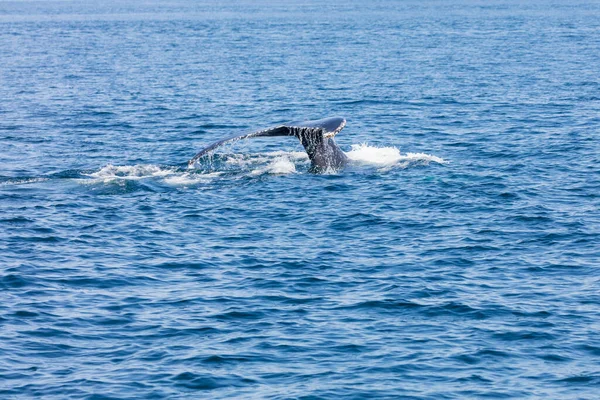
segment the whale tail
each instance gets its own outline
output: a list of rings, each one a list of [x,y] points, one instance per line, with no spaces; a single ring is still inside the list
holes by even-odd
[[[203,149],[187,162],[190,167],[199,159],[221,146],[244,139],[259,137],[294,136],[298,138],[305,149],[313,166],[313,170],[318,171],[329,168],[339,168],[344,166],[347,162],[347,157],[343,152],[335,143],[333,137],[343,129],[346,124],[346,120],[341,117],[333,117],[319,120],[298,122],[294,122],[242,135],[230,137],[216,142]]]

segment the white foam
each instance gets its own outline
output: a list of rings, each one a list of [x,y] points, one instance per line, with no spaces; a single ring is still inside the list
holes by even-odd
[[[348,158],[353,161],[361,163],[370,164],[381,166],[390,166],[396,164],[402,157],[399,150],[395,147],[375,147],[364,144],[352,144],[352,150],[347,153]]]
[[[222,175],[222,172],[212,172],[214,173],[200,174],[194,174],[186,173],[165,177],[164,182],[167,184],[174,186],[186,186],[209,182],[216,177]]]
[[[176,186],[185,186],[208,182],[224,173],[222,172],[203,173],[185,172],[180,171],[173,167],[161,167],[156,165],[144,164],[129,166],[116,166],[109,164],[99,170],[86,175],[94,179],[88,179],[78,180],[85,184],[94,184],[101,183],[108,184],[116,182],[122,182],[126,180],[158,179],[169,185]]]
[[[286,156],[281,156],[276,158],[270,162],[264,167],[255,169],[250,173],[253,175],[260,175],[266,173],[279,175],[295,173],[296,169],[294,162]]]
[[[178,186],[186,186],[209,182],[227,172],[228,168],[224,171],[202,172],[190,169],[182,171],[174,167],[163,167],[151,164],[143,164],[128,166],[117,166],[109,164],[97,171],[87,174],[90,179],[82,179],[83,183],[88,184],[103,183],[107,184],[116,183],[122,184],[124,180],[158,179],[169,185]],[[280,175],[297,173],[296,165],[310,163],[307,154],[302,151],[276,151],[272,152],[253,154],[229,154],[224,160],[225,164],[243,170],[239,172],[253,176],[265,174]],[[406,168],[412,165],[426,165],[432,162],[443,164],[447,162],[442,158],[424,153],[411,153],[401,154],[397,147],[377,147],[364,144],[355,144],[347,154],[352,163],[376,166],[381,172],[394,168]],[[338,173],[339,171],[332,170],[324,173]]]
[[[265,153],[265,155],[272,157],[280,157],[282,156],[287,158],[292,161],[308,161],[308,155],[306,152],[302,151],[277,151],[273,152]]]
[[[115,166],[110,163],[96,172],[88,174],[87,175],[93,178],[102,179],[141,179],[151,177],[157,177],[166,176],[174,173],[173,169],[160,167],[155,165],[145,165],[123,166]]]
[[[417,164],[424,165],[434,162],[442,164],[447,162],[442,158],[424,153],[407,153],[404,155],[401,154],[399,149],[395,147],[380,147],[370,146],[366,144],[354,144],[351,151],[347,153],[350,160],[356,163],[362,164],[373,165],[385,170],[394,167],[398,167],[405,168],[411,165]]]
[[[222,161],[228,168],[238,169],[249,172],[249,174],[254,176],[264,174],[274,174],[278,175],[296,173],[296,163],[309,163],[308,155],[302,151],[276,151],[272,152],[249,154],[228,154],[223,157]]]
[[[281,164],[282,159],[292,163],[298,161],[308,161],[308,155],[304,152],[274,151],[276,152],[272,152],[253,154],[232,154],[228,155],[225,161],[226,164],[243,168],[252,168],[252,166],[268,163],[270,164],[277,163]]]

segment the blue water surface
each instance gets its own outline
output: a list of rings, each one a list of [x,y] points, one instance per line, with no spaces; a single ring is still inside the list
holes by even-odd
[[[196,398],[317,399],[411,398],[416,399],[512,398],[593,399],[600,395],[600,4],[596,1],[429,0],[385,1],[340,0],[250,1],[0,1],[0,398],[87,399]],[[293,120],[315,119],[343,115],[349,123],[336,142],[355,156],[347,169],[315,175],[295,138],[260,139],[230,146],[190,170],[185,161],[214,140]]]

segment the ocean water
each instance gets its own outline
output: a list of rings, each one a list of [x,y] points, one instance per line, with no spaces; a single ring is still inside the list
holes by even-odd
[[[340,1],[0,1],[0,399],[190,399],[194,398],[311,399],[427,399],[504,398],[597,399],[600,393],[600,3],[594,1]],[[347,169],[310,174],[308,158],[295,138],[258,139],[229,146],[190,169],[185,164],[199,149],[221,138],[293,120],[319,118],[341,114],[349,123],[336,139],[352,160]]]

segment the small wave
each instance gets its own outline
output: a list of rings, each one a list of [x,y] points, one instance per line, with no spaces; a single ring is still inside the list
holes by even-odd
[[[442,164],[448,163],[443,159],[436,156],[423,153],[407,153],[402,155],[397,147],[380,147],[370,146],[366,144],[354,144],[351,151],[347,153],[350,160],[356,163],[361,164],[373,165],[385,170],[396,166],[402,168],[406,168],[412,165],[427,165],[431,162]]]

